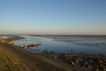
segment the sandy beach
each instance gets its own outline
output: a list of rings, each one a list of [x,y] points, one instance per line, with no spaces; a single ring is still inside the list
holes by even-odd
[[[16,46],[14,46],[8,43],[0,43],[0,71],[66,71],[66,70],[58,66],[56,66],[50,63],[43,60],[39,57],[23,50]],[[15,36],[15,37],[5,39],[5,41],[9,42],[14,40],[25,39],[22,37]]]

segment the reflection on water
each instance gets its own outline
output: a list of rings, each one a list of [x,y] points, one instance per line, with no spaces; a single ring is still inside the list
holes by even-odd
[[[35,37],[31,36],[23,36],[27,39],[14,41],[16,45],[23,46],[23,45],[27,45],[29,43],[40,43],[43,45],[36,47],[32,47],[28,48],[28,47],[23,48],[24,50],[29,51],[33,53],[38,53],[44,51],[46,49],[48,49],[50,51],[61,52],[68,53],[78,53],[82,52],[80,53],[94,54],[98,54],[102,53],[102,54],[106,55],[106,49],[104,48],[96,48],[88,46],[77,45],[71,44],[65,42],[61,42],[55,41],[51,38],[39,37],[37,37],[33,36]],[[73,52],[72,51],[73,49]]]
[[[1,39],[5,39],[9,38],[9,36],[0,36]]]
[[[79,45],[87,46],[101,48],[106,48],[106,35],[45,35],[47,36],[41,35],[37,35],[40,37],[54,38],[53,39],[54,41],[67,42],[72,44]]]

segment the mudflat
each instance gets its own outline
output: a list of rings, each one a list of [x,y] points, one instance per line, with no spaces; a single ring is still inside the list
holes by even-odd
[[[66,70],[60,67],[56,66],[55,65],[50,63],[43,60],[39,57],[23,50],[16,46],[14,46],[8,43],[0,43],[0,71],[66,71]],[[9,42],[14,40],[25,39],[22,37],[16,36],[14,37],[5,39],[5,41],[8,41]]]

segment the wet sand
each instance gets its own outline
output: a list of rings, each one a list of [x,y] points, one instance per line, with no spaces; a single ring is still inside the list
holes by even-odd
[[[21,49],[17,46],[12,45],[7,43],[0,43],[0,71],[66,71],[65,69],[58,66],[56,66],[48,62],[47,62],[36,55],[34,55]],[[25,39],[22,37],[16,36],[14,37],[5,39],[5,41],[8,41],[9,42],[14,40]]]

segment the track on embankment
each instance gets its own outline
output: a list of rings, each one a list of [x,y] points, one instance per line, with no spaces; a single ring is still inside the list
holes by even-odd
[[[16,46],[11,45],[7,43],[0,43],[0,71],[66,71],[66,70],[60,67],[54,65],[41,59],[41,58],[37,56],[23,50]],[[23,39],[22,37],[15,37],[6,39],[5,40],[9,42],[9,41]]]

